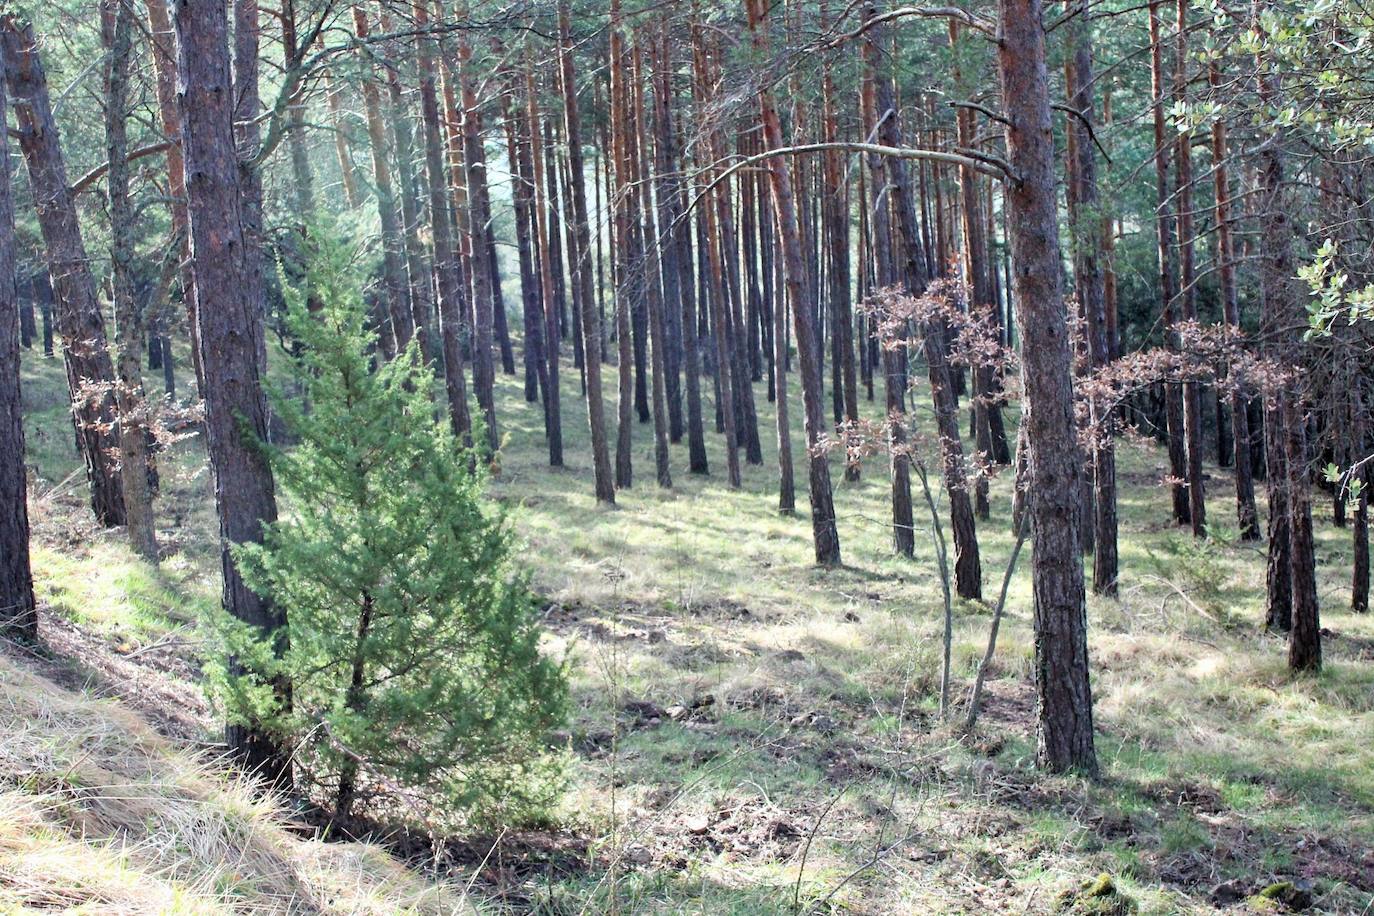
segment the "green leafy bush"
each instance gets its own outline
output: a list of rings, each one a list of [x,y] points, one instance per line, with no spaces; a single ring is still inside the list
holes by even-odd
[[[297,444],[287,449],[266,445],[282,498],[283,518],[268,527],[263,545],[240,545],[234,555],[250,588],[286,608],[288,640],[274,648],[232,620],[217,621],[232,654],[253,662],[242,667],[263,673],[255,679],[221,664],[214,677],[219,698],[231,716],[269,724],[294,745],[298,782],[346,817],[360,804],[397,806],[448,827],[478,821],[526,820],[540,816],[559,788],[559,760],[546,750],[545,737],[563,718],[566,696],[565,671],[540,653],[539,607],[513,560],[513,535],[504,517],[484,495],[482,464],[461,448],[431,401],[432,377],[413,346],[390,363],[374,364],[375,335],[367,329],[361,283],[346,246],[319,232],[317,249],[302,284],[312,292],[309,310],[301,287],[287,289],[287,327],[298,342],[289,385],[272,392],[274,405]],[[290,709],[277,699],[265,674],[291,679]]]

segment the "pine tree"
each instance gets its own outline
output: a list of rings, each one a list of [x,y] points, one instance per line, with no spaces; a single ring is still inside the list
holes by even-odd
[[[513,562],[514,538],[504,518],[484,496],[481,464],[456,441],[447,419],[436,422],[426,375],[414,341],[394,360],[374,368],[368,355],[375,345],[350,251],[326,230],[309,233],[320,244],[303,284],[322,307],[310,313],[300,290],[288,291],[288,324],[301,346],[285,391],[305,390],[305,402],[274,394],[276,409],[298,444],[288,450],[265,445],[283,496],[283,519],[268,527],[263,545],[244,546],[236,555],[249,585],[287,610],[289,645],[278,663],[294,685],[291,710],[279,709],[268,687],[220,672],[217,680],[232,714],[270,723],[295,750],[302,784],[331,797],[336,816],[347,817],[359,801],[416,789],[436,800],[437,818],[529,814],[548,798],[555,768],[540,742],[561,717],[566,690],[561,668],[539,653],[538,605]],[[272,665],[270,647],[231,625],[225,629],[240,653],[256,652],[264,667]]]

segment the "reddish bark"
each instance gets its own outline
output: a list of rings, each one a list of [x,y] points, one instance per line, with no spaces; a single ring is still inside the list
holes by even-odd
[[[428,185],[433,252],[433,261],[450,421],[456,435],[464,442],[471,442],[471,421],[467,401],[462,352],[463,321],[462,284],[453,238],[447,190],[447,176],[443,159],[443,148],[433,54],[433,39],[422,33],[418,43],[418,63],[426,174]],[[430,24],[426,0],[413,0],[412,8],[416,29],[426,30]],[[494,450],[498,441],[493,404],[487,415],[487,446]]]
[[[569,3],[564,0],[559,5],[559,52],[561,85],[572,188],[574,235],[577,240],[577,250],[572,252],[574,281],[580,288],[581,325],[587,383],[587,405],[597,501],[613,504],[615,500],[614,487],[606,435],[601,377],[601,323],[596,307],[589,236],[580,122],[575,73],[573,69]]]
[[[552,262],[552,233],[548,220],[551,204],[546,195],[545,159],[542,144],[539,109],[532,61],[526,68],[525,80],[528,130],[531,148],[536,243],[538,247],[541,285],[541,297],[544,309],[544,328],[547,392],[546,403],[547,433],[550,466],[563,466],[563,452],[559,371],[559,333],[557,304],[554,289],[554,274]]]
[[[1038,697],[1037,758],[1049,770],[1096,773],[1083,571],[1079,549],[1081,457],[1074,418],[1070,343],[1062,291],[1055,184],[1055,158],[1040,0],[999,0],[997,60],[1002,97],[1015,102],[1006,108],[1007,159],[1016,177],[1005,189],[1011,258],[1011,289],[1022,346],[1026,440],[1030,451],[1028,475],[1033,552],[1032,573],[1034,602],[1035,668]]]
[[[1154,131],[1157,202],[1157,251],[1160,291],[1164,301],[1164,322],[1166,336],[1170,345],[1177,348],[1177,336],[1174,329],[1179,293],[1174,257],[1175,230],[1169,173],[1173,145],[1167,138],[1165,115],[1165,78],[1159,8],[1163,0],[1150,0],[1149,15],[1153,127]],[[1185,441],[1183,392],[1180,384],[1171,382],[1165,385],[1166,399],[1165,407],[1173,520],[1177,524],[1187,524],[1190,519],[1189,497],[1187,491],[1187,459]]]
[[[120,427],[120,465],[126,513],[126,530],[133,550],[146,561],[156,565],[158,557],[152,489],[150,485],[149,429],[141,369],[146,344],[143,318],[133,287],[134,235],[136,220],[130,194],[129,158],[126,121],[129,98],[129,78],[133,25],[129,6],[117,0],[107,0],[101,6],[102,40],[106,49],[105,96],[106,177],[111,229],[111,290],[116,329],[118,383],[116,393]]]
[[[607,184],[612,212],[612,250],[615,256],[614,272],[616,327],[618,354],[618,422],[615,466],[617,488],[630,488],[633,478],[632,453],[632,432],[635,394],[634,389],[631,318],[634,290],[629,273],[635,258],[630,245],[630,227],[633,220],[631,196],[628,187],[630,176],[626,131],[628,92],[624,85],[628,64],[623,45],[620,1],[612,0],[610,12],[611,25],[609,55],[610,83],[610,164],[614,166],[614,188]]]
[[[828,461],[820,442],[824,429],[824,408],[818,343],[814,321],[814,304],[802,259],[801,233],[792,186],[792,177],[785,161],[776,157],[766,161],[783,258],[783,272],[793,315],[801,381],[809,467],[809,487],[815,555],[818,564],[834,566],[841,563],[841,550],[835,519]],[[781,124],[770,90],[764,87],[758,93],[764,140],[769,148],[778,149],[784,146]],[[745,0],[753,46],[761,59],[767,59],[767,39],[764,21],[768,11],[767,0]]]
[[[182,253],[182,263],[180,272],[181,292],[190,330],[192,363],[197,383],[197,392],[203,396],[203,373],[200,365],[199,348],[196,338],[195,291],[189,258],[190,248],[185,187],[186,181],[184,160],[180,138],[180,118],[176,97],[176,70],[174,38],[166,0],[145,0],[156,82],[159,114],[164,134],[175,141],[167,149],[166,160],[172,229]]]
[[[388,158],[386,132],[377,81],[369,75],[362,80],[362,92],[373,167],[373,179],[381,228],[383,261],[383,291],[386,298],[388,322],[382,323],[380,336],[382,351],[387,358],[392,358],[408,345],[415,332],[404,262],[404,241],[399,223]],[[369,35],[367,16],[361,5],[354,5],[352,12],[355,33],[361,41]]]
[[[954,378],[947,351],[950,332],[943,318],[923,322],[919,330],[935,415],[955,553],[955,574],[957,593],[965,599],[981,599],[981,562],[960,434]],[[916,215],[915,198],[904,160],[893,156],[886,166],[896,225],[901,241],[900,258],[894,257],[893,273],[910,295],[921,295],[932,274],[921,244]],[[899,114],[890,77],[879,66],[881,26],[873,25],[865,35],[864,56],[874,74],[874,96],[879,135],[885,145],[899,149],[904,145]],[[875,4],[869,3],[864,13],[870,23],[877,14]]]
[[[1086,333],[1091,366],[1102,367],[1110,361],[1107,327],[1101,209],[1092,123],[1094,119],[1091,25],[1087,22],[1088,8],[1082,5],[1073,15],[1071,27],[1072,56],[1067,65],[1069,105],[1078,115],[1069,117],[1066,126],[1072,139],[1069,187],[1074,241],[1074,269],[1080,307],[1086,319]],[[1117,595],[1118,563],[1116,470],[1112,408],[1093,398],[1089,405],[1089,422],[1092,428],[1091,465],[1092,475],[1093,583],[1095,593]]]
[[[1194,225],[1192,195],[1192,132],[1180,131],[1176,141],[1177,211],[1178,219],[1180,299],[1179,308],[1183,321],[1197,320],[1196,281],[1194,262]],[[1204,485],[1201,401],[1200,385],[1196,382],[1185,382],[1183,386],[1183,431],[1185,444],[1189,517],[1194,537],[1206,537],[1206,514]],[[1189,0],[1176,0],[1176,15],[1174,75],[1174,104],[1179,105],[1187,102],[1187,15]]]
[[[1234,267],[1235,252],[1232,235],[1231,195],[1228,169],[1226,163],[1228,153],[1225,119],[1218,117],[1213,120],[1211,133],[1216,226],[1216,261],[1224,321],[1233,328],[1240,329],[1240,314]],[[1242,540],[1258,540],[1260,535],[1249,449],[1252,435],[1248,420],[1247,399],[1239,386],[1232,385],[1230,397],[1234,479],[1235,483],[1237,518]],[[1209,84],[1215,88],[1220,84],[1220,73],[1214,62],[1209,68]]]
[[[265,454],[251,439],[267,439],[267,408],[261,382],[264,369],[260,253],[247,229],[239,155],[234,131],[225,0],[176,0],[174,7],[183,147],[187,176],[187,199],[193,269],[199,294],[197,315],[205,388],[206,428],[220,527],[223,606],[231,615],[268,635],[285,633],[285,611],[246,587],[233,560],[232,545],[261,542],[264,526],[277,518],[273,476]],[[226,726],[226,742],[245,767],[281,789],[290,787],[290,755],[268,732],[253,723]],[[289,684],[276,683],[279,700],[289,706]]]
[[[98,522],[109,528],[125,524],[123,489],[115,461],[119,446],[113,385],[115,376],[93,278],[69,184],[57,126],[53,118],[45,76],[31,27],[9,14],[0,20],[0,47],[6,63],[6,77],[15,115],[17,138],[26,163],[54,295],[57,328],[63,340],[63,351],[76,433],[91,490],[91,504]]]

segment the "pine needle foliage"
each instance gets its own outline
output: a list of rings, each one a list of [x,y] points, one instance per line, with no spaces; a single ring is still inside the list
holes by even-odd
[[[254,663],[223,666],[215,675],[219,697],[231,716],[268,724],[294,745],[299,781],[346,818],[360,805],[423,813],[430,825],[538,819],[557,793],[559,764],[544,742],[564,714],[567,690],[563,667],[540,653],[539,609],[525,577],[513,564],[514,538],[504,515],[485,495],[483,465],[459,445],[431,402],[432,377],[413,346],[392,362],[378,364],[353,251],[326,231],[312,234],[317,248],[299,285],[286,284],[288,331],[299,344],[291,360],[290,383],[271,392],[274,407],[290,434],[290,448],[261,444],[270,456],[285,511],[259,545],[240,545],[233,553],[250,588],[286,608],[288,639],[272,647],[227,619],[219,622],[235,656]],[[289,709],[278,697],[266,675],[285,676],[292,685]]]

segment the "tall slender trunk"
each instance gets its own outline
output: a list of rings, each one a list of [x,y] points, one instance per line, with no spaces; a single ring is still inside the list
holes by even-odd
[[[0,637],[28,641],[37,638],[37,615],[30,561],[30,531],[27,502],[27,475],[20,374],[18,289],[15,280],[15,228],[11,194],[11,175],[7,136],[0,136]],[[9,44],[0,40],[0,73],[9,68]],[[4,80],[0,78],[0,112],[8,111]]]
[[[627,90],[624,84],[628,68],[623,42],[620,1],[612,0],[610,12],[610,45],[609,49],[611,162],[614,166],[615,180],[613,189],[608,183],[608,202],[611,206],[613,235],[616,330],[618,353],[618,423],[615,467],[617,488],[630,488],[633,480],[632,453],[632,430],[635,393],[634,389],[631,314],[635,292],[630,275],[635,259],[629,243],[632,219],[626,129]]]
[[[163,132],[175,142],[167,149],[166,160],[172,229],[181,253],[180,281],[183,304],[186,312],[191,340],[191,356],[199,394],[203,397],[204,390],[195,308],[195,291],[191,266],[186,197],[186,178],[181,138],[181,127],[176,95],[176,68],[174,38],[166,0],[145,0],[156,80],[159,115]]]
[[[1363,483],[1355,502],[1352,523],[1352,544],[1353,552],[1351,602],[1351,610],[1362,614],[1369,610],[1370,583],[1371,575],[1369,523],[1369,491],[1374,482],[1374,474],[1370,474],[1367,463],[1360,472],[1358,479]],[[1362,421],[1357,430],[1356,445],[1365,446]],[[1357,414],[1362,409],[1357,399],[1355,407]]]
[[[958,168],[961,228],[963,239],[963,272],[971,297],[970,305],[974,310],[987,309],[996,321],[999,312],[994,272],[991,268],[985,209],[982,203],[977,173],[965,164]],[[1006,435],[1000,402],[1001,386],[996,369],[990,366],[976,366],[973,370],[973,408],[976,448],[991,460],[1006,452]],[[975,142],[973,111],[961,107],[956,112],[956,130],[959,147],[972,148]],[[960,24],[950,21],[950,39],[954,57],[954,79],[957,86],[964,83],[959,61],[963,47]],[[978,518],[989,518],[987,475],[979,475],[976,485]]]
[[[1289,668],[1301,671],[1320,670],[1322,662],[1318,600],[1316,588],[1304,392],[1299,367],[1301,330],[1305,321],[1292,253],[1295,232],[1290,197],[1285,186],[1283,132],[1268,137],[1258,156],[1258,199],[1261,229],[1259,241],[1260,279],[1263,310],[1261,325],[1270,358],[1295,373],[1295,380],[1266,399],[1265,431],[1270,499],[1270,551],[1267,573],[1267,626],[1289,632]],[[1259,78],[1261,98],[1268,105],[1278,96],[1277,76],[1262,72]],[[1281,513],[1287,525],[1276,525],[1275,516]]]
[[[949,330],[943,318],[921,322],[919,329],[935,415],[955,553],[955,576],[958,595],[966,599],[981,599],[981,564],[974,516],[964,464],[953,372],[948,362],[947,345]],[[893,157],[886,167],[890,192],[902,242],[902,258],[894,260],[894,273],[909,294],[918,297],[925,289],[932,274],[920,241],[914,194],[904,160]],[[875,110],[879,124],[879,134],[884,144],[898,149],[904,145],[900,119],[890,76],[880,65],[881,26],[874,26],[866,32],[864,52],[874,75]],[[866,20],[871,23],[877,14],[876,5],[870,2],[865,7]]]
[[[641,48],[637,42],[633,52],[633,75],[632,84],[635,88],[635,100],[632,109],[634,128],[632,132],[632,173],[635,177],[635,194],[639,201],[640,235],[646,289],[652,412],[654,426],[656,479],[660,487],[672,487],[670,463],[667,399],[666,337],[662,288],[662,262],[663,240],[658,231],[651,196],[652,182],[647,149],[648,128],[643,99],[643,73]]]
[[[1006,110],[1007,158],[1017,179],[1005,188],[1008,235],[1011,247],[1011,293],[1022,343],[1025,404],[1023,420],[1029,452],[1029,510],[1031,515],[1036,681],[1038,696],[1037,757],[1040,765],[1055,772],[1073,770],[1096,774],[1083,569],[1079,548],[1081,460],[1073,411],[1071,352],[1062,292],[1055,183],[1055,161],[1041,0],[999,0],[997,63],[1003,99],[1015,100]]]
[[[1072,57],[1068,64],[1068,102],[1077,114],[1068,118],[1067,129],[1074,138],[1070,190],[1074,203],[1073,232],[1075,276],[1081,307],[1085,316],[1089,353],[1093,367],[1105,367],[1110,358],[1107,329],[1101,207],[1092,129],[1094,114],[1091,29],[1087,3],[1080,3],[1071,13]],[[1089,404],[1091,446],[1093,533],[1093,586],[1095,593],[1116,596],[1118,586],[1117,500],[1113,418],[1110,406],[1094,399]]]
[[[339,166],[345,202],[349,209],[355,209],[362,203],[349,146],[349,135],[347,130],[343,104],[342,93],[334,79],[332,69],[325,69],[324,74],[326,99],[334,138],[335,154]],[[149,0],[150,10],[152,4],[163,2],[165,0]]]
[[[423,361],[428,365],[436,358],[432,324],[433,304],[432,274],[420,235],[421,219],[415,163],[413,123],[403,89],[399,70],[401,55],[397,43],[389,43],[384,64],[388,93],[387,119],[391,122],[391,139],[399,187],[401,223],[412,325]],[[380,24],[384,32],[392,32],[390,17],[384,12]]]
[[[1212,122],[1212,151],[1215,206],[1217,271],[1224,322],[1234,329],[1240,329],[1240,314],[1234,264],[1235,254],[1232,236],[1231,195],[1227,163],[1228,151],[1225,118],[1217,117]],[[1237,518],[1242,540],[1259,540],[1260,534],[1250,455],[1251,431],[1248,420],[1247,399],[1240,384],[1243,380],[1231,379],[1230,407]],[[1209,66],[1208,80],[1214,91],[1220,84],[1220,72],[1215,62]]]
[[[718,224],[721,208],[716,204],[721,188],[712,186],[716,180],[716,171],[712,165],[706,163],[703,176],[704,188],[700,206],[704,215],[706,237],[703,244],[709,268],[709,301],[719,393],[717,408],[725,438],[728,481],[731,488],[741,487],[741,476],[738,453],[738,419],[740,411],[736,409],[736,384],[738,380],[732,369],[732,348],[728,337],[727,294]],[[698,97],[698,106],[707,118],[709,74],[703,37],[698,26],[693,34],[694,67]],[[703,121],[701,128],[708,136],[715,134],[715,125]],[[714,161],[713,145],[708,141],[705,156]]]
[[[420,31],[417,59],[426,170],[428,185],[434,269],[447,396],[452,428],[460,441],[471,444],[471,420],[468,407],[462,355],[463,321],[462,280],[452,233],[435,74],[433,39],[427,34],[429,29],[428,0],[412,0],[414,27]],[[498,441],[493,404],[487,414],[487,445],[494,451]]]
[[[779,472],[779,513],[786,515],[795,514],[795,473],[792,453],[789,396],[788,389],[788,345],[787,322],[789,306],[785,283],[775,283],[772,301],[772,355]],[[761,201],[761,225],[770,227],[776,223],[772,218],[772,209],[766,199]],[[775,259],[770,258],[769,268],[774,272],[779,272],[782,265]],[[796,303],[790,305],[795,310]]]
[[[299,86],[288,103],[287,116],[289,125],[286,137],[290,155],[297,213],[295,215],[307,225],[314,217],[314,179],[307,139],[306,110],[304,88]],[[298,43],[294,0],[281,0],[280,15],[285,71],[299,70],[303,66],[304,50]]]
[[[667,310],[677,309],[676,328],[669,333],[681,347],[680,365],[686,405],[685,432],[688,442],[690,473],[705,474],[708,470],[701,411],[700,381],[701,367],[695,320],[695,286],[688,224],[684,216],[683,188],[680,157],[672,113],[673,94],[670,46],[666,23],[660,37],[654,77],[657,181],[660,231],[670,234],[666,241],[664,287]],[[670,398],[677,399],[671,390],[675,372],[670,372]],[[666,256],[668,250],[672,250],[671,267]]]
[[[406,275],[403,231],[397,220],[397,209],[388,159],[386,130],[377,81],[370,76],[361,83],[373,170],[373,179],[382,238],[384,294],[386,298],[386,312],[391,325],[382,324],[381,342],[384,355],[391,358],[407,346],[415,333],[410,291]],[[366,13],[361,5],[353,5],[354,32],[361,41],[369,36],[369,26]]]
[[[486,447],[494,453],[500,444],[500,432],[496,426],[496,368],[492,361],[492,322],[495,318],[495,305],[492,300],[491,287],[481,285],[492,281],[487,272],[474,272],[474,278],[485,277],[474,285],[473,309],[473,384],[486,429]],[[469,121],[477,116],[477,105],[473,97],[473,107],[466,106],[470,99],[466,81],[470,79],[471,51],[466,30],[458,30],[459,82],[463,83],[463,130],[469,129]],[[425,76],[428,64],[423,59],[420,63],[420,95],[426,107],[431,103],[425,97],[434,93],[434,78]],[[478,266],[487,266],[474,243],[473,270],[477,271]],[[466,4],[461,4],[458,11],[460,21],[467,18]],[[476,164],[470,159],[474,152],[469,152],[469,170]],[[426,0],[416,0],[416,8],[422,7]],[[481,214],[474,213],[474,221],[481,222]],[[485,168],[481,183],[485,189]],[[469,194],[473,194],[474,188],[469,186]],[[468,145],[464,134],[464,149]]]
[[[488,348],[492,345],[491,334],[495,334],[495,344],[499,350],[503,374],[515,375],[514,352],[504,300],[490,196],[490,184],[483,138],[483,120],[480,104],[473,81],[473,54],[467,31],[459,30],[457,67],[462,99],[462,147],[471,216],[472,250],[472,283],[476,300],[475,311],[479,308]],[[494,366],[488,366],[487,371],[494,375]],[[466,16],[465,5],[461,12]]]
[[[831,308],[832,363],[834,373],[832,389],[835,393],[836,418],[858,423],[857,377],[854,360],[853,313],[851,298],[850,244],[848,198],[844,182],[843,155],[837,150],[829,150],[824,157],[823,219],[828,244],[830,265],[828,290]],[[835,106],[835,89],[829,54],[823,58],[822,90],[822,142],[837,143],[839,135]],[[860,478],[860,464],[856,461],[847,461],[845,479],[855,482]],[[828,25],[828,5],[822,2],[821,21],[823,28]]]
[[[531,403],[540,398],[547,412],[547,365],[543,357],[542,294],[537,275],[537,253],[532,248],[530,227],[533,220],[533,189],[527,145],[528,141],[523,117],[515,111],[511,101],[518,89],[509,78],[502,96],[504,130],[506,134],[509,171],[511,176],[517,257],[519,266],[524,339],[523,343],[524,391],[526,401]]]
[[[1164,319],[1166,344],[1175,350],[1178,345],[1175,323],[1179,294],[1174,258],[1175,230],[1169,173],[1173,145],[1167,138],[1165,112],[1165,79],[1159,7],[1164,0],[1151,0],[1149,7],[1149,22],[1151,57],[1152,112],[1155,148],[1157,249],[1159,287],[1164,303]],[[1182,387],[1175,381],[1165,385],[1167,443],[1170,468],[1169,488],[1172,501],[1172,516],[1175,524],[1187,524],[1190,519],[1189,497],[1187,491],[1187,462],[1184,427],[1184,409]]]
[[[820,441],[825,427],[819,346],[815,330],[814,307],[802,258],[800,225],[793,193],[792,178],[786,161],[775,157],[767,161],[774,208],[783,256],[783,272],[793,315],[801,379],[809,468],[809,487],[815,555],[818,564],[834,566],[841,563],[841,548],[836,524],[828,461]],[[779,149],[784,146],[781,124],[770,89],[763,87],[758,93],[764,141],[768,148]],[[768,11],[767,0],[745,0],[753,46],[760,59],[768,59],[765,17]]]
[[[57,329],[61,336],[74,425],[91,490],[91,506],[99,523],[109,528],[125,524],[125,505],[121,480],[114,458],[119,448],[114,390],[115,372],[106,341],[105,328],[67,174],[57,126],[53,118],[45,76],[31,26],[21,23],[14,14],[0,19],[0,47],[6,63],[6,77],[14,111],[17,138],[26,163],[55,300]]]
[[[115,316],[118,380],[116,390],[120,430],[120,462],[128,537],[135,552],[146,561],[157,564],[158,556],[152,491],[149,482],[150,463],[148,414],[141,371],[146,334],[133,287],[135,213],[130,199],[127,130],[128,86],[133,26],[129,5],[118,0],[106,0],[101,5],[102,38],[107,54],[105,78],[105,126],[108,196],[111,227],[112,302]]]
[[[552,262],[553,234],[549,222],[550,203],[546,194],[545,158],[542,143],[539,108],[532,61],[527,61],[525,77],[528,127],[531,151],[536,241],[538,246],[541,283],[541,296],[544,308],[544,325],[547,391],[546,410],[550,466],[563,466],[563,452],[559,372],[560,340],[557,303],[554,291],[554,271]]]
[[[1184,130],[1178,134],[1176,160],[1180,295],[1179,310],[1184,320],[1197,321],[1196,277],[1194,263],[1194,227],[1192,195],[1192,132]],[[1203,445],[1200,383],[1191,381],[1183,384],[1183,429],[1185,441],[1189,519],[1195,537],[1206,537],[1206,514],[1203,467]],[[1174,102],[1176,106],[1187,103],[1187,15],[1190,0],[1177,0],[1174,72]]]
[[[187,197],[192,260],[198,299],[197,317],[205,380],[206,429],[220,525],[224,610],[273,639],[278,650],[285,648],[285,611],[246,587],[233,560],[232,545],[261,542],[264,526],[277,518],[273,476],[265,454],[244,432],[264,441],[267,436],[267,409],[261,381],[264,368],[260,255],[246,215],[238,150],[234,137],[226,0],[175,0],[175,28],[180,89],[178,96],[187,179]],[[279,788],[289,788],[291,781],[290,755],[272,734],[256,723],[227,725],[225,741],[246,767]],[[276,681],[277,701],[289,708],[290,684]]]
[[[559,51],[560,77],[572,188],[573,213],[577,250],[573,252],[574,280],[580,287],[581,326],[587,383],[587,408],[592,451],[596,495],[599,502],[615,503],[615,493],[606,435],[601,370],[601,327],[594,290],[585,185],[585,168],[583,160],[576,80],[573,66],[569,0],[561,0],[559,7]]]
[[[556,171],[562,210],[561,226],[562,230],[562,246],[567,252],[567,265],[564,280],[565,291],[571,302],[571,325],[574,367],[579,370],[581,392],[585,399],[587,388],[585,366],[585,354],[582,330],[581,287],[577,280],[579,265],[577,253],[579,249],[573,215],[572,182],[568,158],[563,140],[563,125],[555,119],[549,121],[552,126],[549,142],[549,154],[552,171]]]
[[[905,346],[894,348],[882,345],[879,368],[884,383],[890,469],[894,551],[910,558],[914,552],[915,535],[910,476],[910,458],[906,444],[905,397],[900,364],[906,361]],[[870,214],[870,247],[875,259],[875,288],[887,288],[897,283],[892,261],[891,234],[889,211],[889,185],[884,157],[870,152],[865,156],[869,176],[868,189],[872,198],[866,204]],[[870,61],[863,74],[861,105],[866,135],[876,135],[878,114],[875,90],[876,73]]]
[[[247,239],[244,266],[251,276],[250,282],[255,290],[264,290],[266,240],[264,236],[263,212],[264,200],[261,168],[256,158],[261,151],[261,118],[263,113],[259,87],[260,47],[259,0],[233,0],[231,11],[233,29],[231,71],[233,91],[233,121],[239,168],[239,189],[244,232]],[[258,355],[259,366],[266,366],[265,338],[259,335]],[[267,303],[264,295],[258,295],[259,322],[265,321]]]

